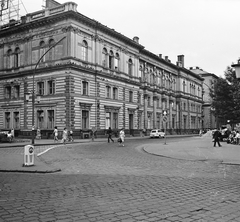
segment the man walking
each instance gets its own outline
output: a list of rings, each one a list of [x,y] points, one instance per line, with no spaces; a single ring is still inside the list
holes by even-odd
[[[114,141],[112,138],[112,132],[113,134],[111,127],[109,127],[108,131],[107,129],[108,139],[108,144],[110,141],[110,139],[113,143]]]
[[[221,145],[219,141],[220,141],[221,134],[219,130],[218,129],[214,132],[213,136],[214,142],[214,147],[216,147],[216,143],[218,143],[218,146],[221,147]]]

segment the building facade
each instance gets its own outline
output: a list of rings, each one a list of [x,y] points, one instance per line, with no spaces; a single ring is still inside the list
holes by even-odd
[[[144,129],[165,128],[171,133],[192,132],[202,127],[202,88],[203,78],[184,67],[184,55],[178,55],[177,64],[172,64],[168,58],[153,54],[140,44],[138,36],[131,39],[100,23],[77,12],[77,5],[73,2],[62,4],[52,1],[46,1],[46,9],[22,16],[21,21],[13,21],[0,27],[0,129],[14,129],[23,135],[27,135],[33,129],[40,128],[44,136],[48,137],[56,125],[61,130],[65,127],[74,130],[75,134],[84,138],[88,136],[90,130],[97,130],[97,136],[103,136],[108,126],[116,131],[124,127],[128,135],[137,135]],[[167,112],[167,121],[163,122],[163,111]]]
[[[214,74],[210,73],[207,72],[198,67],[191,67],[190,70],[195,73],[199,75],[204,79],[203,84],[203,124],[202,124],[204,129],[214,129],[218,128],[223,125],[227,122],[223,120],[214,115],[214,111],[212,107],[212,99],[210,96],[210,90],[213,90],[214,84],[216,82],[219,77]]]

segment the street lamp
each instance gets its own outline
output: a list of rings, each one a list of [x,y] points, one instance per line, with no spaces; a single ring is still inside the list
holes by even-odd
[[[35,135],[34,131],[35,127],[35,75],[37,67],[38,66],[40,62],[47,53],[54,47],[62,41],[62,40],[66,38],[66,36],[65,36],[62,38],[50,47],[40,58],[35,66],[34,70],[33,71],[33,75],[32,82],[33,86],[32,91],[32,145],[34,145],[35,141]],[[38,97],[39,99],[39,95],[37,95]]]

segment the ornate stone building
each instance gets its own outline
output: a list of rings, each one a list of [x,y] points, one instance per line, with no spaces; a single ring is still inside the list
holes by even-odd
[[[132,135],[138,135],[142,129],[162,128],[167,127],[169,133],[189,132],[201,128],[202,104],[202,88],[203,78],[184,67],[184,55],[178,55],[177,64],[173,64],[168,58],[153,54],[140,44],[138,36],[131,39],[104,25],[77,12],[77,5],[73,2],[62,4],[52,1],[47,1],[45,10],[38,11],[22,17],[20,21],[13,21],[0,27],[0,129],[8,129],[13,128],[20,133],[26,135],[31,131],[34,116],[34,127],[42,129],[43,137],[50,135],[55,125],[61,130],[65,127],[73,129],[76,135],[86,137],[91,129],[97,129],[98,136],[104,135],[105,131],[109,126],[118,131],[122,127],[126,129],[126,133]],[[163,122],[162,117],[163,111],[167,111],[167,122]],[[32,102],[32,89],[35,96],[40,96],[40,100],[35,99],[33,106]]]

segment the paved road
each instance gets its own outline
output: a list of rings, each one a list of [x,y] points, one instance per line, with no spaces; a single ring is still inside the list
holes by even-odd
[[[143,143],[155,143],[159,140],[130,140],[125,147],[120,147],[115,143],[98,143],[70,145],[51,150],[41,156],[42,160],[56,168],[61,168],[61,172],[50,174],[0,173],[0,221],[24,221],[28,222],[41,221],[89,221],[105,222],[112,221],[132,222],[139,221],[212,221],[240,221],[240,166],[226,165],[216,161],[196,161],[180,160],[147,154],[142,148]],[[164,141],[160,140],[160,145]]]

